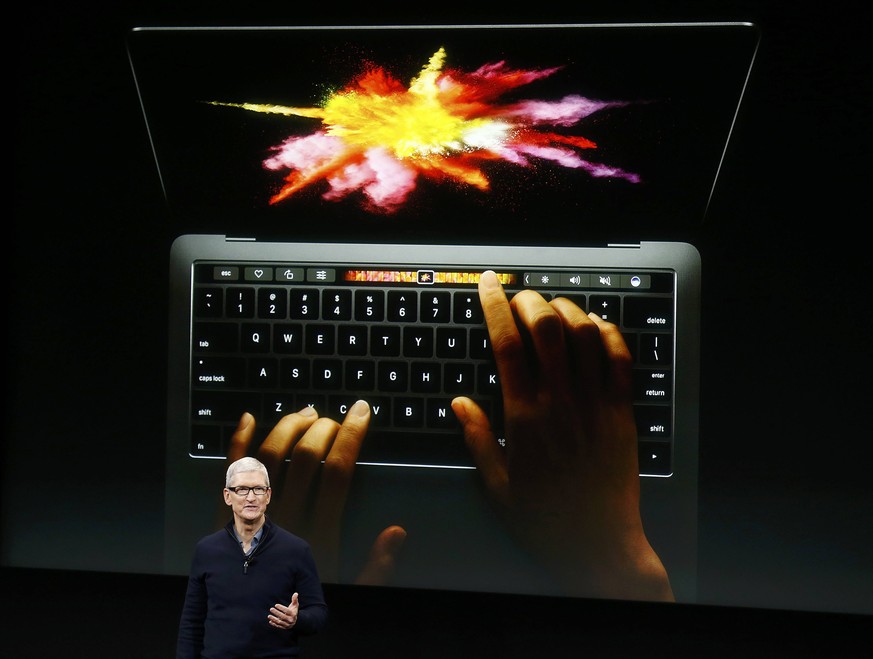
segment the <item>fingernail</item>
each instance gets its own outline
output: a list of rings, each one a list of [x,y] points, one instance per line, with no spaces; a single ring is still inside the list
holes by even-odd
[[[244,412],[241,417],[237,427],[237,431],[245,430],[249,426],[253,419],[253,417],[249,412]]]
[[[306,406],[297,412],[303,416],[312,416],[316,414],[316,410],[311,406]]]
[[[480,285],[484,288],[489,289],[493,289],[499,287],[499,282],[495,272],[491,270],[487,270],[481,274],[480,279]]]
[[[348,414],[354,416],[362,417],[368,415],[370,410],[369,406],[367,402],[363,400],[357,400],[354,404],[349,410]]]
[[[460,399],[454,399],[451,403],[452,410],[455,414],[460,422],[463,423],[467,420],[467,411],[465,406]]]

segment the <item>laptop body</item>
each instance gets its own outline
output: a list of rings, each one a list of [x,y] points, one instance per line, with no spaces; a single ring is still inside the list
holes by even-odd
[[[490,411],[499,436],[501,398],[488,355],[472,352],[484,334],[475,306],[476,280],[485,269],[496,270],[510,295],[529,287],[548,297],[564,295],[618,323],[633,352],[644,526],[668,570],[678,600],[696,598],[699,345],[701,258],[689,240],[704,216],[754,53],[755,31],[746,24],[653,25],[320,27],[280,28],[139,28],[130,34],[131,60],[171,217],[168,391],[166,570],[186,574],[194,541],[212,530],[228,442],[241,410],[257,410],[267,427],[285,411],[309,405],[338,420],[356,398],[370,399],[375,418],[361,452],[345,517],[339,583],[352,583],[377,530],[399,522],[409,533],[393,583],[398,586],[551,594],[564,594],[516,547],[485,500],[448,405],[460,381],[472,385],[467,393]],[[454,85],[453,107],[468,120],[462,130],[451,124],[456,113],[426,121],[437,92]],[[416,103],[403,118],[397,105],[412,94]]]

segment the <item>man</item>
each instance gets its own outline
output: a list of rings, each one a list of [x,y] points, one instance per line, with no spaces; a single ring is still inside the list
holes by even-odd
[[[321,585],[309,545],[305,541],[273,523],[265,515],[272,494],[268,472],[264,464],[252,457],[244,457],[232,463],[227,470],[223,501],[232,509],[233,518],[223,529],[200,540],[196,547],[180,624],[177,646],[177,659],[242,659],[298,657],[299,652],[298,637],[320,631],[326,623],[327,609]]]

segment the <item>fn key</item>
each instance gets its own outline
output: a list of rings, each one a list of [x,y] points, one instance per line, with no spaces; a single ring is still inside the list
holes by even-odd
[[[191,431],[191,436],[190,455],[193,457],[224,457],[221,436],[221,427],[217,426],[201,426],[193,425]]]

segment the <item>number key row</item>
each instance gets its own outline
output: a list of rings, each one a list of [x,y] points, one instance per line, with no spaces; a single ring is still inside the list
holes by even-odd
[[[345,321],[349,320],[379,322],[386,320],[392,322],[415,322],[477,324],[484,321],[477,293],[473,291],[431,291],[420,294],[415,290],[321,289],[310,288],[232,287],[200,287],[195,292],[195,316],[205,318],[253,318]]]

